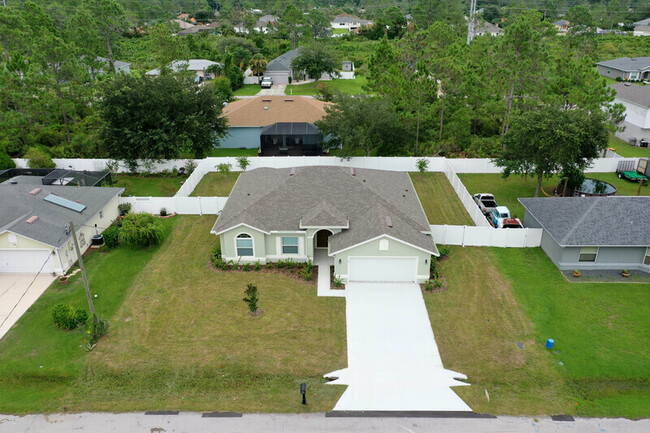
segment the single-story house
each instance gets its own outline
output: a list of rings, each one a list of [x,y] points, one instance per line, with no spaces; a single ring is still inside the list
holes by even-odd
[[[543,229],[541,247],[557,267],[561,270],[609,270],[620,271],[624,269],[650,273],[650,232],[647,221],[650,208],[650,197],[616,196],[607,197],[578,197],[560,198],[556,197],[538,198],[520,198],[519,202],[526,208],[524,226]]]
[[[633,138],[634,144],[639,145],[641,139],[650,139],[650,86],[644,86],[631,83],[615,83],[610,86],[616,91],[616,96],[613,102],[622,104],[625,108],[625,119],[622,124],[625,128],[623,131],[617,131],[616,136],[628,142]]]
[[[267,65],[266,70],[264,75],[273,78],[275,84],[289,84],[289,78],[290,76],[293,82],[295,79],[294,72],[291,66],[291,62],[300,54],[302,47],[298,47],[283,54],[270,61]]]
[[[336,16],[331,22],[331,28],[336,29],[345,29],[351,31],[356,30],[364,26],[369,26],[375,24],[370,20],[366,20],[362,19],[357,16],[348,14],[347,13],[343,13]]]
[[[650,36],[650,18],[647,18],[633,23],[634,28],[633,35],[636,36]]]
[[[225,106],[222,114],[228,121],[228,135],[220,140],[219,147],[228,148],[260,148],[262,130],[266,127],[278,123],[307,123],[311,124],[320,119],[326,114],[325,109],[328,103],[311,98],[296,96],[262,96],[255,98],[250,98],[234,101]]]
[[[344,282],[359,281],[422,282],[429,278],[431,256],[439,254],[431,234],[430,227],[413,185],[407,173],[401,172],[326,166],[310,166],[284,169],[258,168],[241,174],[211,232],[219,237],[223,259],[241,263],[264,263],[290,259],[297,262],[312,260],[319,249],[334,259],[334,274]]]
[[[566,20],[559,20],[553,23],[553,24],[556,28],[558,32],[563,34],[567,33],[570,25],[570,22]]]
[[[82,252],[89,248],[93,236],[102,232],[118,217],[118,196],[123,192],[123,188],[72,187],[68,186],[5,182],[0,187],[0,273],[23,273],[28,274],[49,273],[64,275],[77,259],[73,243],[70,222],[75,225],[79,246]]]
[[[266,33],[276,30],[278,23],[279,18],[277,16],[269,15],[264,15],[258,19],[254,28],[257,32]]]
[[[481,36],[487,34],[494,36],[499,36],[504,34],[504,30],[497,26],[491,23],[484,20],[480,20],[477,24],[474,32],[476,36]]]
[[[195,25],[184,20],[179,18],[171,20],[172,23],[178,24],[179,28],[182,30],[190,29],[194,27],[195,27]]]
[[[624,80],[635,80],[650,79],[650,57],[639,57],[635,58],[625,57],[609,60],[597,63],[597,70],[601,75],[612,78],[620,78]]]
[[[104,74],[110,70],[109,62],[108,58],[97,56],[95,60],[94,64],[90,66],[89,71],[92,78],[95,78],[100,75]],[[117,60],[114,60],[114,67],[116,73],[130,73],[130,63]]]
[[[175,72],[179,72],[185,70],[194,72],[199,80],[215,79],[215,74],[206,72],[208,68],[214,65],[219,65],[219,63],[204,59],[191,59],[189,60],[173,60],[168,67]],[[147,72],[146,75],[151,76],[155,76],[160,75],[160,67]]]

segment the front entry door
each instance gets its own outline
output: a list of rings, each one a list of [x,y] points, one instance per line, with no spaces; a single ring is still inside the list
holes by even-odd
[[[322,230],[316,233],[316,248],[328,248],[328,239],[331,234],[328,230]]]

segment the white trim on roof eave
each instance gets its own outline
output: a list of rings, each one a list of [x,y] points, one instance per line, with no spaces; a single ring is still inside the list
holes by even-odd
[[[300,225],[300,228],[303,229],[349,229],[349,224],[345,226],[306,226]]]
[[[58,246],[50,244],[40,240],[35,239],[25,235],[12,230],[6,229],[4,231],[0,231],[0,235],[1,235],[7,232],[12,233],[16,235],[30,240],[55,249],[59,247]],[[72,237],[71,233],[68,237],[68,239]],[[66,242],[62,242],[61,245],[65,243]],[[19,249],[21,248],[16,248]]]
[[[387,234],[383,234],[370,239],[369,239],[339,250],[330,252],[329,254],[330,256],[344,252],[351,249],[368,243],[381,238],[384,237],[394,240],[403,244],[435,256],[439,256],[439,251],[434,252],[418,246],[414,245],[410,243]],[[435,246],[435,241],[432,240]]]
[[[220,235],[226,232],[237,228],[243,226],[247,227],[254,230],[258,231],[267,235],[270,235],[271,233],[245,223],[239,223],[239,224],[232,226],[229,227],[218,232],[213,231],[212,229],[210,233],[217,235]]]

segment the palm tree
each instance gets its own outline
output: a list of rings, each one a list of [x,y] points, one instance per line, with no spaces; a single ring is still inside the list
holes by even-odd
[[[263,56],[262,54],[255,54],[251,59],[249,64],[251,70],[254,75],[258,77],[258,85],[259,83],[259,77],[265,73],[268,62]]]

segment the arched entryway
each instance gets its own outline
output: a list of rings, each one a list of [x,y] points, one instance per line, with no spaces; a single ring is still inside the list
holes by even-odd
[[[326,229],[322,229],[315,233],[314,238],[314,249],[327,249],[329,244],[329,238],[332,234],[332,232]]]

